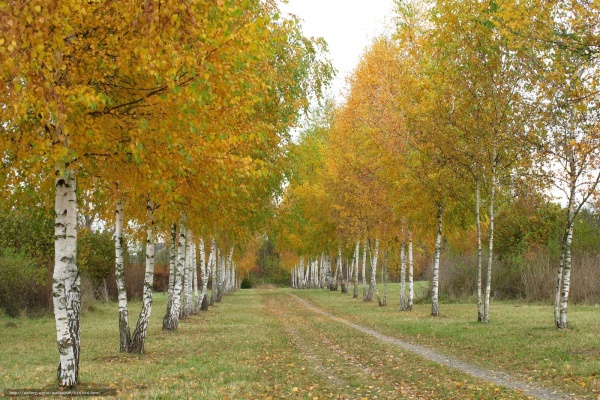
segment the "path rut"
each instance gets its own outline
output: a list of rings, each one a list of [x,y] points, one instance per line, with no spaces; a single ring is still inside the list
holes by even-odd
[[[573,394],[569,394],[561,391],[522,381],[507,373],[481,368],[458,359],[432,350],[426,347],[409,343],[400,339],[385,335],[372,329],[353,323],[329,313],[315,306],[306,300],[294,294],[289,293],[291,297],[306,308],[329,319],[348,326],[381,341],[397,346],[420,356],[433,362],[461,371],[478,379],[483,380],[521,392],[525,396],[529,396],[540,399],[554,400],[577,399],[578,397]]]

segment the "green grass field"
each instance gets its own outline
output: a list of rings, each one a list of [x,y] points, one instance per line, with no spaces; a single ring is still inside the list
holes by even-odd
[[[431,307],[429,302],[418,302],[410,312],[399,312],[399,284],[388,285],[388,307],[379,307],[376,302],[366,303],[362,302],[362,287],[359,292],[360,302],[350,296],[337,295],[323,291],[298,291],[298,294],[320,307],[356,323],[373,328],[385,334],[430,347],[486,368],[503,370],[528,380],[541,382],[583,396],[600,397],[600,306],[569,306],[569,330],[559,331],[553,327],[553,305],[529,304],[515,301],[493,302],[490,307],[490,324],[477,323],[477,307],[475,303],[440,304],[441,317],[430,317]],[[416,283],[415,294],[427,289],[425,283]]]
[[[558,333],[552,326],[552,306],[528,305],[517,303],[493,303],[490,324],[477,324],[475,304],[441,304],[441,318],[429,317],[429,304],[417,304],[412,312],[397,311],[397,285],[390,285],[387,308],[326,290],[259,289],[241,290],[227,296],[210,311],[181,322],[179,332],[162,332],[161,324],[166,305],[166,294],[156,293],[145,355],[120,354],[118,350],[117,304],[97,305],[94,311],[83,314],[81,328],[80,388],[117,388],[119,398],[152,398],[159,399],[192,398],[212,399],[267,398],[457,398],[524,398],[519,393],[479,381],[462,373],[427,361],[321,316],[301,306],[288,293],[295,293],[331,313],[389,335],[429,346],[481,366],[509,371],[524,380],[538,381],[591,399],[600,396],[598,375],[600,371],[599,352],[600,307],[572,306],[569,316],[573,329]],[[53,317],[11,319],[0,316],[0,339],[3,344],[0,360],[0,388],[56,388],[55,376],[57,357]],[[141,303],[130,304],[130,315],[136,316]]]

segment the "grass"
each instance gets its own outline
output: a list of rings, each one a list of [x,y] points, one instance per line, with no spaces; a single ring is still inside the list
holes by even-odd
[[[179,331],[174,333],[161,331],[162,318],[166,307],[166,296],[159,293],[155,297],[146,346],[146,353],[141,355],[121,354],[118,350],[118,327],[116,305],[102,305],[82,317],[82,325],[80,372],[81,388],[111,387],[118,389],[119,397],[164,399],[183,398],[246,398],[261,397],[277,386],[282,389],[292,384],[284,368],[277,368],[281,364],[298,363],[292,351],[287,351],[287,340],[277,322],[264,312],[259,291],[243,291],[229,296],[206,313],[180,322]],[[4,388],[56,388],[55,371],[58,358],[56,347],[53,319],[48,317],[37,319],[19,318],[15,326],[4,316],[1,321],[0,337],[6,348],[0,361],[0,385]],[[132,303],[130,307],[130,315],[137,315],[141,303]]]
[[[292,292],[335,314],[390,335],[427,345],[487,367],[504,369],[527,378],[548,383],[591,398],[598,396],[598,330],[600,319],[598,307],[572,307],[569,318],[575,329],[559,333],[552,328],[551,307],[501,303],[493,303],[491,324],[478,324],[473,321],[477,311],[473,304],[441,304],[442,317],[430,318],[428,303],[416,304],[414,311],[401,313],[397,308],[397,286],[392,285],[388,294],[388,306],[384,307],[325,290],[257,289],[241,290],[229,295],[209,311],[181,322],[179,332],[162,332],[161,324],[166,305],[166,295],[156,293],[144,355],[119,354],[117,311],[116,304],[99,305],[82,316],[80,375],[81,389],[110,387],[118,389],[118,398],[170,399],[177,398],[226,399],[303,398],[522,398],[519,393],[480,382],[459,372],[428,362],[305,309],[286,294]],[[11,319],[0,315],[0,340],[4,344],[0,361],[0,388],[56,389],[55,373],[58,360],[53,317]],[[137,316],[141,303],[130,303],[130,315]]]

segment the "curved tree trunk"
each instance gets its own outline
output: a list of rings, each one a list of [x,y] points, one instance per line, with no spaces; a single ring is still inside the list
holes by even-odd
[[[115,275],[118,294],[118,310],[120,341],[120,352],[128,352],[131,339],[131,334],[128,319],[128,306],[124,275],[123,244],[123,234],[124,210],[122,198],[118,198],[116,205],[115,243]]]
[[[148,212],[150,221],[147,230],[146,253],[146,267],[144,283],[143,302],[139,317],[130,342],[129,352],[136,353],[143,353],[144,349],[145,339],[147,335],[147,329],[152,309],[153,280],[154,276],[154,261],[155,247],[153,233],[153,225],[152,214],[155,207],[150,201],[148,204]]]
[[[77,385],[78,381],[80,345],[80,279],[76,261],[77,239],[77,232],[76,228],[77,218],[76,180],[72,171],[58,171],[55,183],[55,261],[53,276],[53,300],[57,337],[57,341],[60,358],[57,371],[58,384],[62,387],[73,387]]]

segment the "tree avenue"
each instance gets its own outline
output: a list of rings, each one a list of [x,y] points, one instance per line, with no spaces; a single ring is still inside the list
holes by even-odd
[[[236,233],[259,228],[260,224],[246,220],[263,215],[280,178],[282,144],[312,94],[318,95],[331,74],[327,61],[321,61],[322,43],[304,38],[295,19],[280,19],[275,4],[256,1],[233,2],[158,3],[153,1],[41,2],[8,1],[0,4],[0,59],[2,78],[2,131],[3,191],[8,195],[21,185],[51,193],[50,182],[54,182],[56,226],[55,239],[54,297],[59,357],[58,379],[61,386],[72,387],[78,382],[80,281],[77,265],[77,192],[90,189],[116,199],[100,205],[106,215],[117,213],[117,232],[129,221],[137,221],[147,233],[145,302],[137,325],[130,340],[121,267],[117,265],[122,350],[141,351],[151,310],[154,241],[175,222],[193,232],[210,235],[230,229]],[[231,257],[216,261],[223,273],[233,264]],[[117,264],[122,263],[118,242],[122,240],[117,233]],[[199,235],[189,234],[190,249]],[[185,293],[189,298],[190,277],[188,273]],[[230,225],[220,226],[225,219]]]
[[[600,151],[598,4],[579,0],[395,1],[395,26],[371,41],[348,80],[343,100],[322,99],[333,72],[324,40],[305,37],[296,17],[281,17],[274,0],[167,2],[140,0],[81,2],[72,0],[0,1],[0,139],[3,212],[13,212],[28,206],[54,207],[54,250],[52,297],[59,354],[58,385],[75,388],[79,380],[82,272],[78,258],[78,230],[105,224],[114,234],[114,265],[120,352],[144,353],[160,256],[165,261],[164,286],[169,298],[161,320],[163,331],[177,331],[181,322],[222,301],[258,265],[264,275],[284,264],[284,278],[295,288],[325,288],[359,297],[386,307],[388,298],[396,299],[399,311],[410,312],[416,300],[414,279],[428,279],[432,317],[444,314],[443,296],[474,296],[478,323],[493,321],[492,299],[505,296],[528,297],[531,285],[553,299],[555,328],[568,329],[567,311],[576,269],[576,225],[597,212]],[[136,247],[143,277],[140,281],[141,310],[135,324],[130,320],[126,279],[128,246]],[[554,263],[552,277],[541,283],[532,268],[541,259]],[[400,293],[388,296],[388,282],[398,281]],[[563,191],[563,199],[554,198],[552,187]],[[296,141],[290,133],[305,123]],[[529,288],[521,282],[531,275]]]

